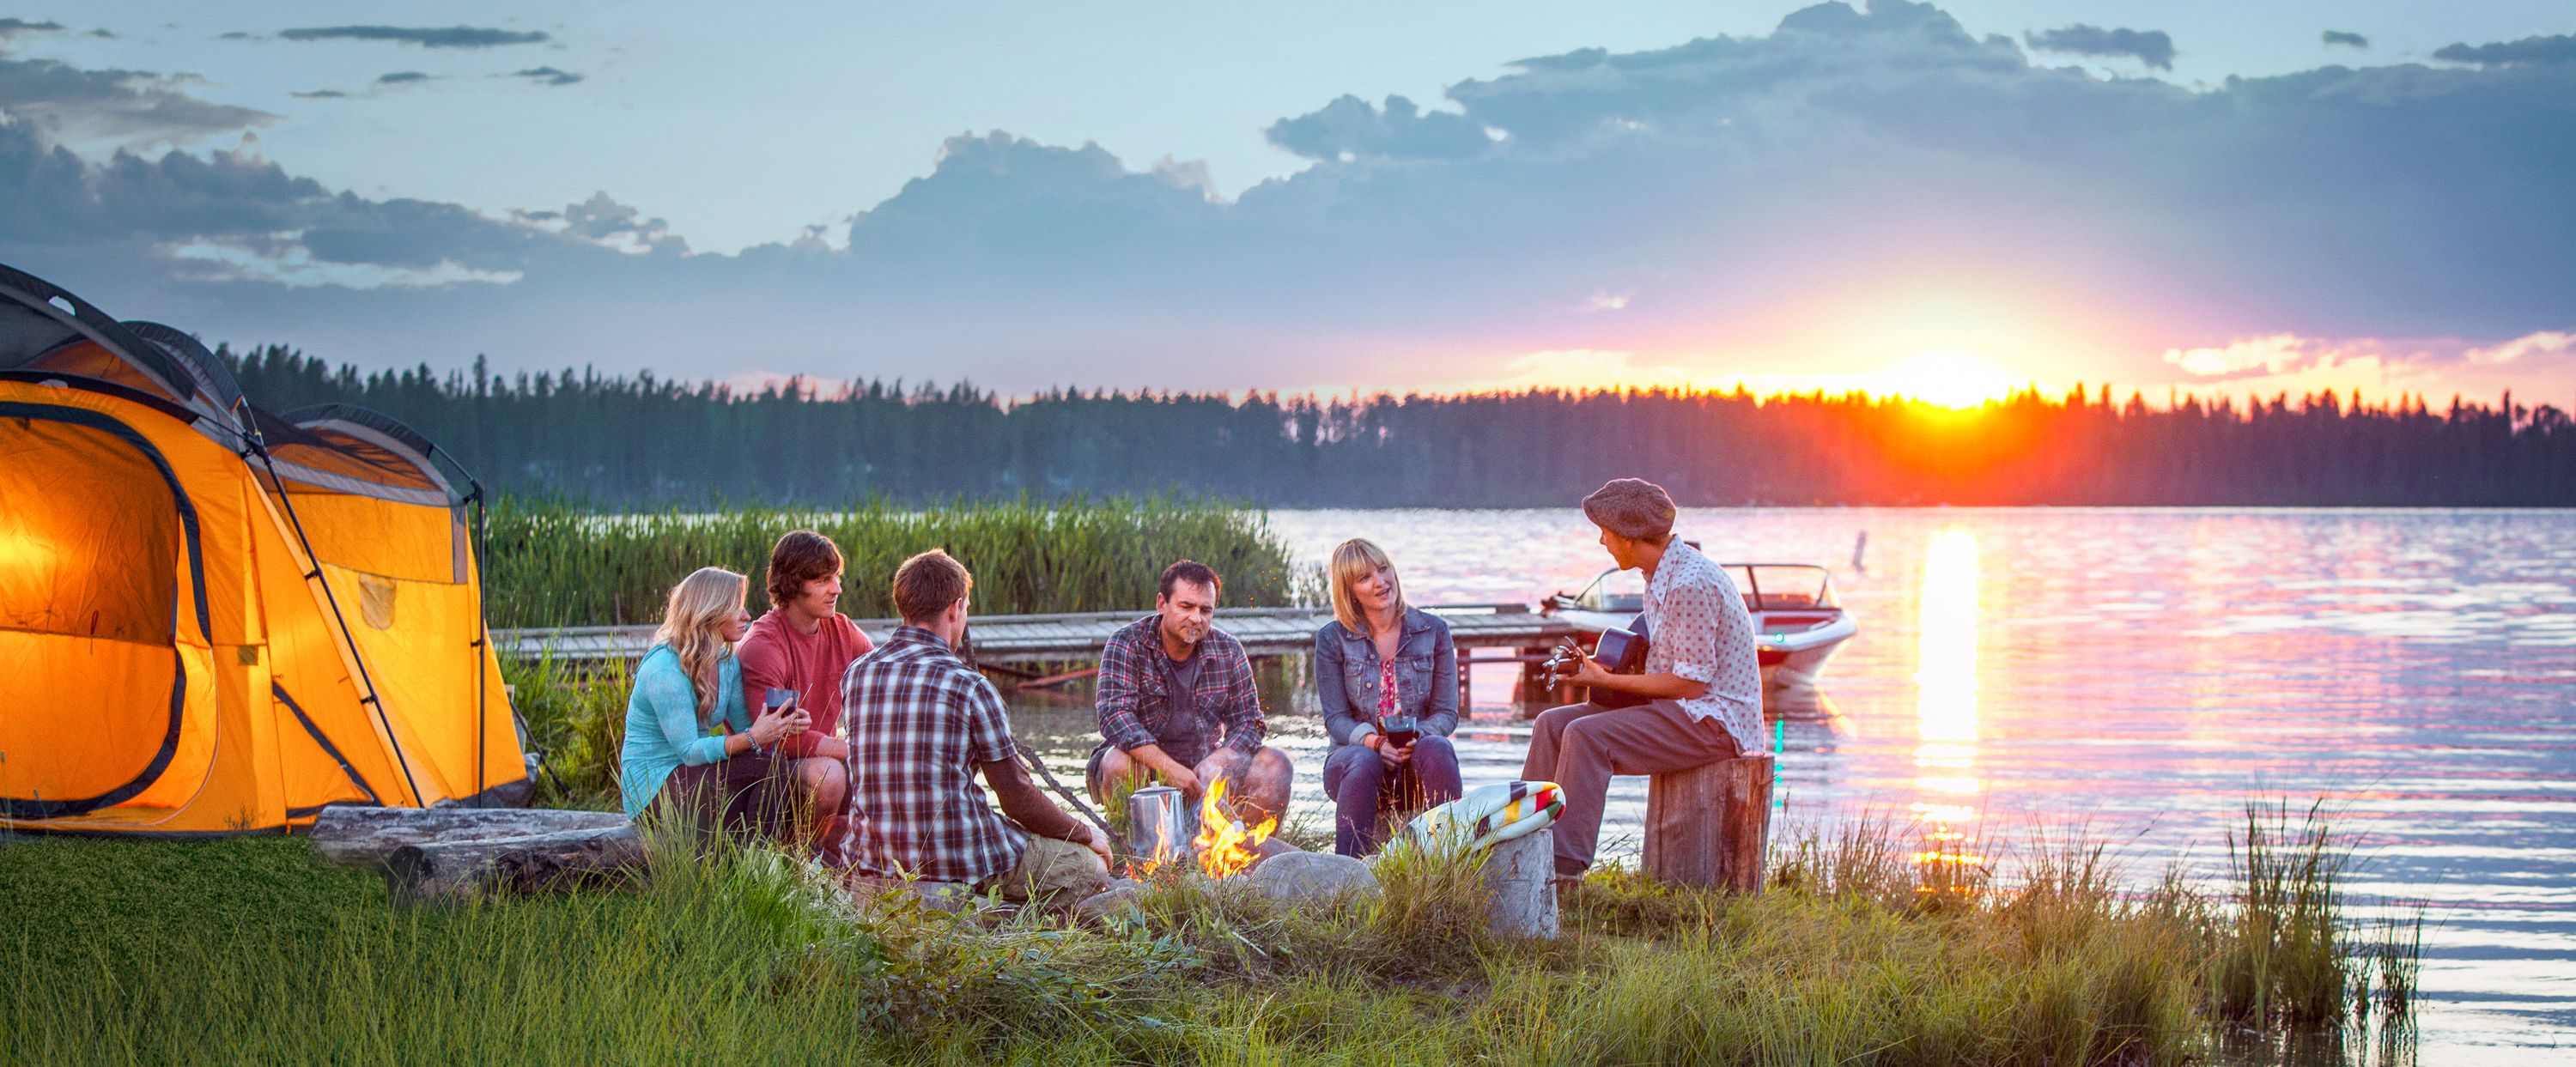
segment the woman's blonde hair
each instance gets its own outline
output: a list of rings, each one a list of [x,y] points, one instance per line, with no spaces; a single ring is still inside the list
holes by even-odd
[[[1369,577],[1379,568],[1387,568],[1393,590],[1395,611],[1399,618],[1408,606],[1390,558],[1382,549],[1365,539],[1355,538],[1341,543],[1332,553],[1328,570],[1328,581],[1335,618],[1350,631],[1364,635],[1371,633],[1368,621],[1353,592],[1355,584]]]
[[[720,662],[732,651],[722,632],[724,623],[742,611],[748,586],[746,576],[713,566],[698,569],[672,588],[667,600],[665,617],[655,635],[656,642],[669,646],[676,654],[696,693],[700,726],[712,726],[719,697],[718,684]]]

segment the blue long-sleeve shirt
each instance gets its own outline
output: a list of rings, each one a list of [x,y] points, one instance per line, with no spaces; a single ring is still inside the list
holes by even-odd
[[[725,734],[749,729],[750,718],[743,699],[739,661],[728,654],[719,662],[717,723],[701,728],[694,688],[675,651],[663,644],[650,649],[636,671],[626,717],[621,754],[620,786],[625,814],[638,817],[652,802],[671,773],[682,765],[701,766],[726,759]]]

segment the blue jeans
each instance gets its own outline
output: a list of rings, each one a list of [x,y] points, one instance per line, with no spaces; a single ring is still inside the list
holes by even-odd
[[[1358,858],[1374,852],[1380,843],[1380,820],[1388,814],[1421,810],[1459,798],[1463,791],[1455,749],[1447,736],[1422,736],[1414,745],[1412,757],[1402,766],[1390,767],[1376,751],[1363,745],[1341,745],[1329,753],[1323,769],[1324,790],[1336,803],[1335,836],[1337,853]]]

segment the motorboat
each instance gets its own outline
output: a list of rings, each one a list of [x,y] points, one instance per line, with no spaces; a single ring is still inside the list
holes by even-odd
[[[1767,693],[1812,691],[1826,663],[1857,630],[1856,620],[1836,600],[1829,570],[1818,565],[1775,563],[1721,563],[1739,590],[1754,621],[1759,661]],[[1578,594],[1555,594],[1540,609],[1573,625],[1590,640],[1606,629],[1628,627],[1643,612],[1645,580],[1641,572],[1614,568],[1603,572]]]

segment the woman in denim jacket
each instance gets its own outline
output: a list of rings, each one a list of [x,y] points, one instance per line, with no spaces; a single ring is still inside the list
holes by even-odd
[[[1378,848],[1381,821],[1391,814],[1424,809],[1460,797],[1463,787],[1451,736],[1459,719],[1456,653],[1446,622],[1405,604],[1391,560],[1380,548],[1361,538],[1337,546],[1330,564],[1330,586],[1336,619],[1317,631],[1314,658],[1317,690],[1332,746],[1323,767],[1324,790],[1336,801],[1336,852],[1363,857]],[[1384,724],[1405,717],[1413,718],[1419,737],[1408,745],[1390,742]]]

